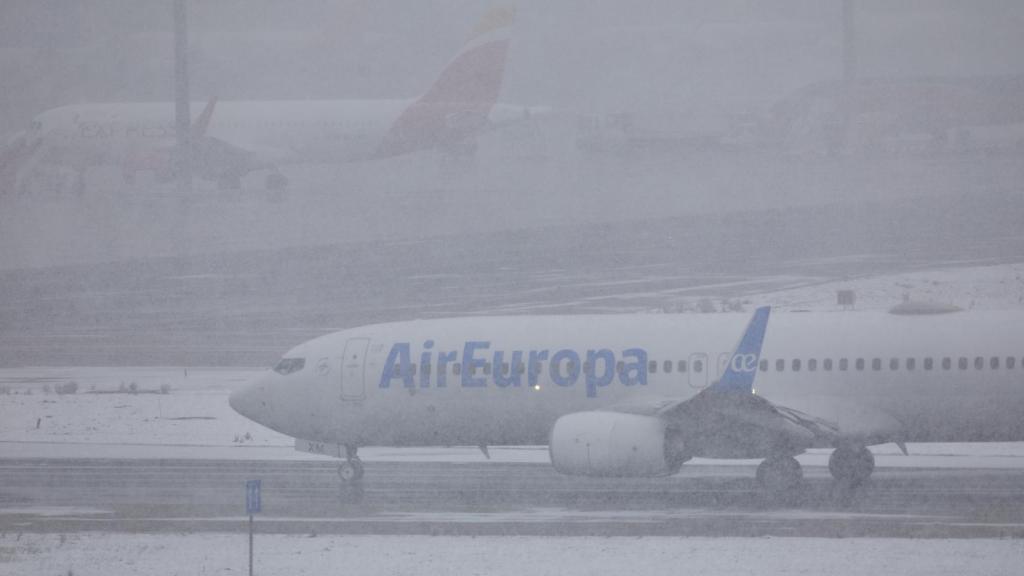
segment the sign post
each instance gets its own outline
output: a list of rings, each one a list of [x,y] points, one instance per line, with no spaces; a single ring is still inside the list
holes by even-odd
[[[248,480],[246,483],[246,510],[249,517],[249,576],[253,576],[253,543],[254,521],[254,515],[261,512],[261,480]]]

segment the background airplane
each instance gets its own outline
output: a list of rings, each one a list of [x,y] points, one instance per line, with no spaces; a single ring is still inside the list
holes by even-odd
[[[294,163],[345,163],[383,159],[425,150],[437,150],[450,155],[472,155],[476,136],[489,129],[530,118],[542,110],[498,102],[505,71],[515,10],[497,7],[487,12],[460,53],[452,60],[425,94],[415,99],[372,100],[210,101],[193,123],[195,173],[226,188],[238,188],[242,177],[254,171],[268,170],[267,188],[281,188],[288,181],[276,170],[279,165]],[[66,106],[42,112],[3,154],[8,173],[14,171],[21,187],[34,170],[46,166],[74,169],[77,191],[83,190],[85,172],[95,166],[116,165],[130,183],[140,171],[154,171],[161,180],[173,178],[175,130],[174,104],[170,102],[85,104]],[[192,103],[195,109],[204,108],[202,103]]]

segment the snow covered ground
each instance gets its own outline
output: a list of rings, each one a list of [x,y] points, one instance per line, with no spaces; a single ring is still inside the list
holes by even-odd
[[[444,574],[534,575],[649,574],[754,575],[827,574],[835,576],[874,576],[888,574],[932,576],[974,574],[990,576],[1018,575],[1024,563],[1024,543],[1012,540],[936,540],[774,538],[767,539],[636,537],[622,538],[377,536],[257,535],[255,542],[255,574],[319,575],[337,573],[355,573],[363,575]],[[13,534],[0,535],[0,571],[9,576],[52,574],[156,575],[161,574],[245,574],[247,569],[247,536],[243,534],[157,534],[147,535],[92,533],[68,535]]]
[[[839,281],[826,281],[758,295],[749,299],[757,305],[770,305],[781,310],[836,310],[836,291],[843,289],[853,290],[856,295],[856,310],[887,310],[905,298],[917,302],[955,306],[965,309],[1005,310],[1024,308],[1024,264],[990,265],[932,269],[881,277],[865,277]]]

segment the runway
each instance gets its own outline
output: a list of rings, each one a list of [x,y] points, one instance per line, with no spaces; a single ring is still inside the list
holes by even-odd
[[[247,479],[262,479],[263,513],[256,518],[260,533],[301,534],[596,536],[737,536],[972,538],[1024,538],[1024,470],[881,468],[867,485],[853,492],[836,488],[824,467],[805,467],[805,487],[799,492],[782,499],[769,497],[757,490],[751,465],[686,466],[674,477],[658,479],[590,479],[563,477],[546,465],[497,463],[408,463],[368,462],[361,499],[341,487],[332,461],[88,460],[21,460],[0,461],[0,531],[58,533],[89,531],[147,533],[182,532],[229,532],[246,530],[244,486]]]

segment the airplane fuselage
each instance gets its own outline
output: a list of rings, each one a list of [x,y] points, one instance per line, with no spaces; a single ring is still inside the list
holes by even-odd
[[[606,409],[629,410],[631,405],[650,407],[691,398],[719,378],[747,319],[746,315],[713,314],[709,315],[625,315],[545,317],[485,317],[405,322],[350,329],[309,341],[286,354],[279,373],[271,372],[247,391],[243,413],[261,423],[293,437],[342,445],[473,445],[544,444],[555,420],[568,413]],[[847,434],[915,441],[1024,441],[1024,314],[1017,312],[970,312],[917,316],[849,312],[779,314],[772,319],[756,369],[756,395],[835,424]]]

